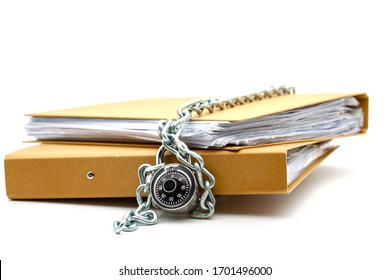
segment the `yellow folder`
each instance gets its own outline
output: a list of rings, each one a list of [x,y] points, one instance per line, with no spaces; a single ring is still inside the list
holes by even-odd
[[[139,166],[144,163],[155,164],[156,147],[137,147],[114,145],[41,144],[8,154],[5,159],[6,190],[9,199],[38,199],[71,198],[122,197],[133,197],[139,184],[137,173]],[[204,159],[208,170],[215,176],[217,182],[213,190],[216,195],[273,194],[285,194],[289,193],[325,158],[337,147],[329,147],[324,154],[310,163],[295,180],[288,184],[287,153],[292,149],[317,143],[318,142],[305,142],[257,147],[237,151],[217,150],[196,150]],[[164,160],[175,162],[175,156],[169,155]]]
[[[363,122],[361,130],[357,133],[347,135],[364,134],[368,127],[368,96],[364,93],[343,93],[341,94],[305,94],[287,95],[255,101],[223,110],[216,110],[212,113],[205,112],[200,117],[193,113],[192,121],[218,121],[239,122],[258,118],[309,106],[324,103],[330,101],[348,97],[355,97],[360,104],[363,112]],[[38,117],[58,118],[97,119],[152,120],[176,119],[176,108],[195,98],[162,98],[158,99],[148,99],[114,103],[61,110],[39,113],[27,114],[27,116]],[[334,134],[328,137],[312,138],[303,139],[304,141],[313,140],[322,140],[334,138]],[[245,146],[228,146],[224,149],[241,149]],[[281,142],[288,143],[301,140],[282,140]],[[91,139],[90,141],[99,141]]]

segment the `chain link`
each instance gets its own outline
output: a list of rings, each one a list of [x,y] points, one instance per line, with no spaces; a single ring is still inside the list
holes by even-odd
[[[215,109],[223,110],[227,108],[232,108],[236,106],[255,101],[278,96],[295,94],[295,87],[288,87],[282,86],[278,88],[272,88],[269,90],[264,90],[257,93],[253,93],[248,95],[244,95],[230,98],[229,97],[219,98],[210,98],[192,101],[178,108],[177,111],[178,117],[180,118],[195,111],[200,116],[206,108],[210,113],[213,113]],[[189,120],[191,117],[189,115]]]
[[[132,210],[127,212],[121,221],[114,221],[114,231],[118,234],[122,231],[128,232],[136,229],[138,225],[151,225],[157,223],[157,213],[149,208],[153,202],[150,190],[150,183],[155,172],[164,166],[163,157],[166,150],[174,154],[179,162],[192,170],[196,176],[198,184],[203,191],[199,199],[199,207],[188,214],[190,217],[202,219],[211,217],[215,211],[215,198],[212,192],[215,182],[214,176],[205,168],[203,158],[195,152],[190,150],[186,144],[180,140],[180,136],[182,129],[182,124],[191,120],[193,111],[200,115],[206,110],[212,113],[217,109],[222,110],[258,100],[284,95],[295,94],[295,88],[282,86],[278,88],[273,88],[256,93],[230,98],[210,98],[192,101],[178,108],[177,111],[178,118],[175,120],[166,120],[160,121],[158,130],[162,143],[156,157],[156,165],[144,164],[139,167],[138,174],[140,184],[136,192],[136,198],[139,205],[135,211]],[[143,199],[143,193],[147,196],[146,200]]]
[[[139,167],[138,174],[139,179],[140,183],[136,191],[136,198],[139,205],[135,211],[127,211],[121,221],[115,221],[113,225],[114,227],[114,232],[118,234],[123,231],[128,232],[135,230],[137,227],[137,225],[154,225],[157,221],[157,216],[156,212],[150,209],[151,204],[152,200],[150,193],[150,183],[154,173],[163,166],[163,164],[152,166],[149,164],[144,164]],[[145,202],[143,199],[143,192],[148,196]]]

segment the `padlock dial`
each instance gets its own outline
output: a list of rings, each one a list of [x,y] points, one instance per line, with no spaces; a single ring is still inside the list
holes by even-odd
[[[156,172],[151,182],[153,199],[158,206],[163,209],[177,209],[186,205],[192,201],[197,191],[197,187],[195,177],[191,170],[184,166],[179,164],[168,164]]]

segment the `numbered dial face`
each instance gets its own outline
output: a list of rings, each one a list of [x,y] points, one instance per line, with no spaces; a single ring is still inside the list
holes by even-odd
[[[168,164],[157,172],[153,178],[151,183],[152,187],[152,195],[155,202],[160,208],[165,209],[174,209],[182,207],[190,202],[193,198],[196,193],[196,183],[195,178],[192,172],[186,167],[179,164]]]

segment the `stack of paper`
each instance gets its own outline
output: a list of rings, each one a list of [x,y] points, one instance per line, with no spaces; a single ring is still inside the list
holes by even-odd
[[[231,145],[247,145],[252,146],[262,144],[319,138],[325,138],[355,134],[362,130],[363,122],[363,113],[358,101],[354,97],[350,97],[326,102],[319,104],[252,119],[239,121],[195,121],[184,123],[181,138],[188,146],[199,148],[220,148]],[[106,142],[149,143],[159,143],[158,129],[159,121],[155,120],[145,120],[102,118],[95,118],[37,117],[31,117],[26,127],[28,135],[34,137],[35,140],[91,141]]]

